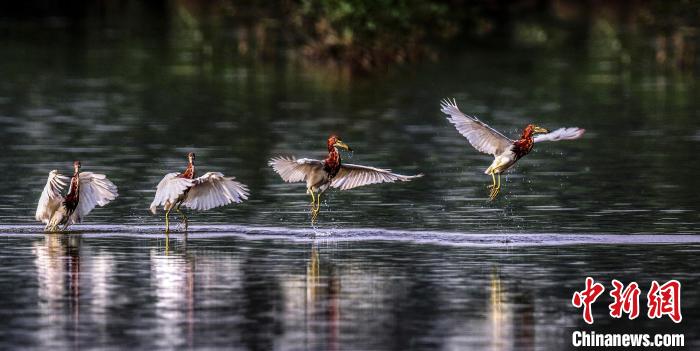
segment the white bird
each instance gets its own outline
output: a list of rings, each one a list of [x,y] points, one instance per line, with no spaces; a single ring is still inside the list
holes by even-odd
[[[571,140],[580,138],[584,134],[585,129],[575,127],[558,129],[553,131],[531,124],[526,125],[519,140],[512,140],[484,123],[475,117],[465,115],[459,109],[455,100],[444,99],[441,103],[441,111],[449,116],[447,118],[475,149],[481,152],[493,155],[495,159],[484,173],[492,176],[493,184],[489,186],[491,188],[490,199],[494,200],[498,194],[501,186],[500,175],[532,150],[534,143],[549,141]]]
[[[74,173],[70,181],[70,185],[65,197],[63,191],[70,177],[59,174],[56,169],[51,171],[38,203],[35,219],[46,224],[45,231],[57,231],[62,224],[64,231],[70,224],[79,223],[97,206],[104,206],[118,197],[118,189],[105,175],[89,172],[80,172],[80,161],[74,161]]]
[[[156,215],[158,205],[162,206],[166,212],[166,232],[169,232],[169,213],[174,208],[182,216],[185,231],[188,227],[188,220],[185,214],[179,208],[183,206],[195,210],[203,211],[233,203],[239,203],[248,198],[249,194],[247,186],[234,180],[234,177],[225,177],[221,172],[209,172],[200,177],[195,178],[195,153],[188,153],[188,166],[183,173],[174,172],[165,175],[158,185],[154,199],[150,206],[150,211]]]
[[[330,187],[342,190],[347,190],[357,187],[371,184],[400,181],[407,181],[424,176],[421,174],[409,176],[392,173],[390,170],[358,165],[341,163],[340,155],[337,148],[341,148],[351,152],[350,147],[333,134],[327,140],[328,157],[322,161],[305,158],[300,159],[283,157],[276,157],[271,159],[268,164],[278,173],[285,182],[306,182],[307,194],[311,194],[311,221],[313,226],[319,213],[321,195]]]

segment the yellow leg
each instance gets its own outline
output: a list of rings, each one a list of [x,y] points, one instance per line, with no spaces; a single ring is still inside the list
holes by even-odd
[[[491,191],[490,195],[490,199],[492,202],[496,198],[500,191],[501,185],[501,174],[499,173],[498,172],[497,183],[495,177],[492,173],[492,176],[494,176],[494,184]]]
[[[320,211],[321,201],[321,195],[323,194],[319,193],[317,196],[317,205],[316,207],[317,211]]]
[[[165,256],[168,256],[169,254],[169,235],[166,231],[165,244]]]
[[[315,195],[313,191],[314,190],[308,189],[308,192],[311,196],[311,211],[312,215],[315,207]]]
[[[320,211],[320,207],[321,193],[320,193],[315,196],[315,200],[312,204],[311,217],[311,224],[313,225],[316,223],[318,215]]]
[[[55,232],[55,227],[53,226],[47,225],[45,228],[45,232],[47,232],[51,233]]]
[[[166,225],[165,232],[168,233],[169,233],[169,214],[171,209],[167,209],[165,215],[165,227]]]

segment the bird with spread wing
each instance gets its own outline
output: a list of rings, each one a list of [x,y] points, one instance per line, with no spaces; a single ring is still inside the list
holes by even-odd
[[[169,232],[169,213],[174,208],[181,216],[185,231],[188,227],[188,218],[180,209],[181,206],[195,210],[203,211],[233,203],[239,203],[248,198],[249,194],[247,186],[234,180],[234,177],[225,177],[221,172],[209,172],[200,177],[196,177],[195,166],[195,153],[188,153],[188,166],[183,173],[172,172],[166,175],[157,186],[155,197],[150,206],[151,213],[156,214],[158,206],[162,206],[165,211],[166,233]]]
[[[524,129],[519,139],[512,140],[484,123],[475,117],[466,115],[459,110],[455,100],[444,99],[441,103],[441,111],[447,115],[447,119],[455,126],[459,133],[465,137],[474,148],[481,152],[493,155],[495,159],[490,166],[486,169],[485,174],[491,175],[493,182],[490,186],[490,200],[494,200],[499,193],[501,188],[500,176],[521,158],[528,154],[532,149],[535,143],[546,141],[571,140],[580,138],[584,134],[585,129],[575,127],[565,128],[560,128],[551,132],[544,128],[529,123]]]
[[[61,230],[66,230],[69,225],[81,222],[96,206],[104,206],[118,197],[117,187],[103,174],[88,172],[80,172],[81,165],[80,161],[74,161],[74,174],[70,178],[53,170],[49,173],[49,177],[40,197],[35,216],[36,220],[46,223],[45,230],[52,232],[59,230],[59,226],[63,226]],[[67,184],[69,187],[67,193],[62,195]]]
[[[285,182],[306,182],[307,194],[311,195],[311,218],[312,226],[316,221],[320,208],[321,195],[331,187],[342,190],[346,190],[365,185],[380,183],[389,183],[399,181],[407,181],[424,176],[421,174],[409,176],[392,173],[390,170],[358,165],[342,163],[338,148],[348,151],[352,151],[350,147],[333,134],[327,140],[328,156],[323,160],[318,160],[306,158],[297,159],[293,157],[274,157],[268,163],[280,176]]]

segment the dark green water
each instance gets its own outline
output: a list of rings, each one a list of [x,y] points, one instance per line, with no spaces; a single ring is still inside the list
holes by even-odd
[[[512,247],[506,246],[447,246],[436,244],[378,240],[338,241],[326,238],[313,241],[247,237],[201,232],[165,237],[154,234],[106,234],[99,231],[73,235],[2,235],[3,266],[0,272],[0,310],[2,330],[0,348],[100,348],[111,347],[147,349],[210,347],[259,350],[280,349],[359,349],[427,349],[550,350],[570,348],[573,330],[632,333],[685,333],[687,347],[698,347],[698,296],[697,284],[698,244],[643,245],[635,244],[609,244]],[[683,282],[683,323],[676,325],[667,318],[652,321],[643,315],[634,321],[613,319],[607,315],[608,291],[611,279],[638,282],[645,295],[651,281],[677,279]],[[594,326],[586,325],[571,304],[572,291],[583,289],[585,276],[592,275],[606,285],[606,292],[594,306]]]
[[[649,55],[626,56],[615,48],[616,34],[605,32],[574,48],[467,50],[453,57],[370,77],[351,77],[337,70],[283,60],[251,61],[216,46],[210,51],[184,33],[128,32],[103,28],[74,34],[69,29],[3,23],[0,65],[0,161],[5,171],[0,187],[0,324],[0,348],[85,348],[131,346],[139,348],[232,347],[244,349],[557,349],[569,347],[572,330],[686,333],[686,343],[698,347],[698,239],[700,224],[697,151],[700,145],[700,102],[694,73],[656,66]],[[389,168],[404,174],[425,173],[426,177],[410,183],[371,186],[329,195],[322,209],[316,240],[309,228],[308,201],[302,185],[284,184],[265,164],[274,155],[323,158],[326,137],[336,132],[357,151],[343,157],[349,162]],[[438,111],[440,98],[455,97],[463,110],[475,114],[512,137],[530,121],[548,128],[577,125],[589,131],[582,140],[539,145],[508,174],[500,199],[487,202],[489,177],[482,174],[491,157],[475,152]],[[167,243],[157,227],[163,220],[146,212],[157,183],[166,172],[183,170],[189,150],[197,153],[200,172],[220,171],[250,185],[252,198],[243,204],[191,215],[193,233],[172,235]],[[73,159],[80,159],[85,170],[106,173],[119,187],[120,197],[107,207],[94,210],[78,235],[43,235],[32,214],[49,170],[68,172]],[[614,321],[606,315],[607,293],[596,306],[596,325],[587,328],[570,302],[572,292],[581,289],[588,274],[602,280],[609,290],[611,279],[636,280],[645,292],[651,280],[679,279],[683,284],[683,323],[676,325],[665,320]],[[454,238],[487,233],[506,234],[479,247],[479,240]],[[607,239],[606,234],[647,234],[638,246],[619,237]],[[676,244],[654,244],[653,236],[667,235]],[[553,234],[542,246],[536,234]],[[518,241],[507,236],[518,233],[526,235]],[[580,242],[571,239],[584,234],[591,236]]]

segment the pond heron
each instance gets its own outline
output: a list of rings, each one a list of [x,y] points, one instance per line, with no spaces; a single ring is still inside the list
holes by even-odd
[[[69,178],[53,170],[49,173],[49,177],[40,197],[37,208],[35,218],[46,224],[45,230],[53,232],[59,230],[59,226],[63,226],[62,230],[66,230],[69,225],[80,222],[97,206],[104,206],[118,197],[117,187],[103,174],[88,172],[80,172],[81,165],[80,161],[74,161],[74,172],[70,180],[68,191],[64,197],[63,192]]]
[[[540,142],[578,139],[584,134],[585,129],[573,127],[569,128],[561,128],[553,131],[531,124],[526,126],[518,140],[512,140],[479,120],[475,117],[466,115],[460,111],[454,99],[451,101],[447,99],[441,101],[441,111],[449,116],[447,118],[475,149],[481,152],[493,155],[495,158],[491,165],[486,169],[485,173],[492,176],[493,183],[488,187],[491,189],[489,197],[492,202],[499,194],[501,187],[500,175],[532,150],[534,143]]]
[[[350,147],[333,134],[327,141],[328,156],[323,160],[318,160],[306,158],[297,159],[293,157],[274,157],[268,163],[280,176],[285,182],[306,182],[307,194],[311,195],[311,224],[315,223],[319,212],[321,195],[330,187],[342,190],[347,190],[357,187],[371,184],[401,181],[407,181],[424,176],[421,174],[409,176],[392,173],[391,170],[351,164],[342,163],[338,148],[348,151],[352,151]]]
[[[188,218],[181,210],[181,206],[195,210],[203,211],[233,203],[239,203],[248,198],[249,194],[247,186],[234,180],[234,177],[225,177],[221,172],[208,172],[200,177],[196,177],[195,166],[195,153],[188,153],[188,165],[184,172],[180,173],[175,172],[166,174],[157,186],[155,197],[150,206],[150,211],[156,215],[158,205],[162,206],[165,211],[166,233],[169,232],[169,213],[174,208],[181,216],[184,229],[188,229]]]

